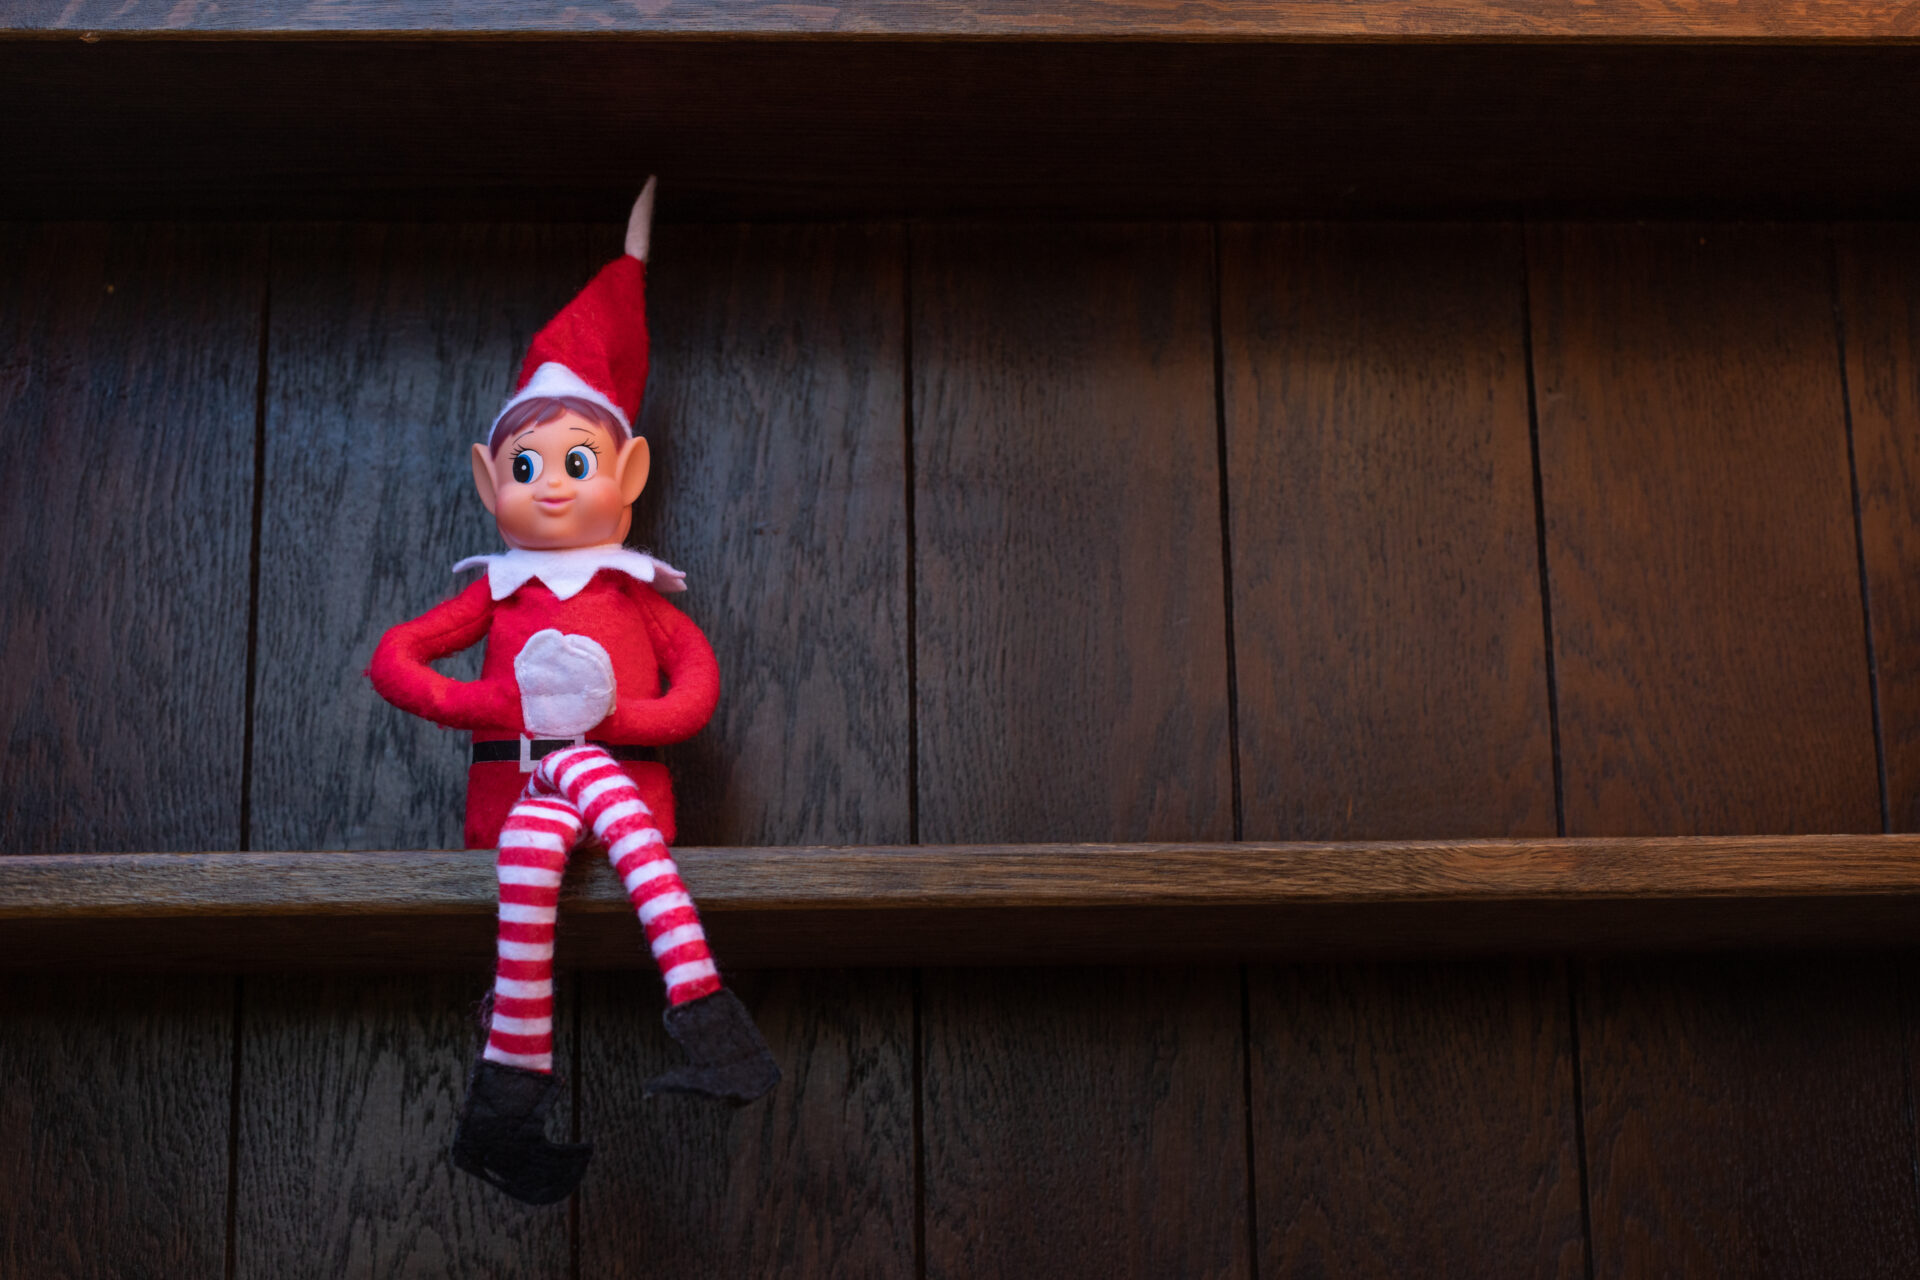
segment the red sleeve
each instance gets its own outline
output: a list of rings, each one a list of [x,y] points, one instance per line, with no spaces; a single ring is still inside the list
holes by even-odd
[[[488,633],[493,604],[485,574],[458,595],[416,618],[395,626],[385,633],[375,651],[366,674],[382,697],[401,709],[453,729],[517,729],[521,723],[517,689],[483,681],[460,682],[435,671],[428,663],[472,646]]]
[[[618,690],[616,710],[596,730],[612,740],[658,745],[681,741],[695,734],[711,719],[719,699],[719,673],[717,659],[705,636],[688,617],[662,599],[652,588],[634,583],[633,591],[646,613],[650,635],[662,673],[669,685],[667,692]]]

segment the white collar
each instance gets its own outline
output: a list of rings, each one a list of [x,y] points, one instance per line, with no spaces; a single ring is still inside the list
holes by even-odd
[[[684,573],[647,554],[613,544],[561,550],[511,549],[502,554],[470,556],[453,566],[453,573],[484,566],[487,570],[491,596],[496,601],[505,598],[536,577],[560,599],[569,599],[583,589],[598,571],[609,568],[624,573],[666,595],[686,590]]]

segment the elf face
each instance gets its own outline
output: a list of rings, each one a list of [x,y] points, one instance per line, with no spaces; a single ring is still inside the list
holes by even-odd
[[[644,438],[620,439],[605,427],[567,410],[547,422],[524,428],[502,442],[496,453],[477,443],[472,452],[473,477],[483,503],[495,517],[500,533],[509,547],[539,550],[567,549],[622,542],[631,526],[631,506],[644,488],[651,458]]]

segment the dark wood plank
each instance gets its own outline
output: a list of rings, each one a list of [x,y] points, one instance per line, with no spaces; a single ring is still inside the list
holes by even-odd
[[[1920,72],[1920,45],[1490,40],[826,39],[493,39],[0,39],[0,161],[11,178],[0,204],[4,216],[618,218],[640,174],[663,175],[663,216],[702,219],[1057,214],[1082,217],[1511,216],[1513,211],[1743,214],[1754,209],[1912,214],[1920,159],[1920,106],[1906,89]],[[1212,4],[1211,14],[1257,14],[1261,6]],[[1881,5],[1860,21],[1916,19]],[[1330,16],[1355,6],[1313,5]]]
[[[1555,635],[1567,832],[1578,835],[1876,831],[1879,810],[1840,375],[1824,235],[1811,227],[1541,227],[1530,235],[1540,447]]]
[[[1527,400],[1521,247],[1515,230],[1498,227],[1239,227],[1224,232],[1221,281],[1244,834],[1251,839],[1379,839],[1552,834],[1555,818]]]
[[[644,1099],[641,1082],[681,1060],[660,1027],[662,998],[652,971],[590,977],[584,1027],[582,1133],[598,1147],[580,1198],[582,1274],[642,1278],[670,1272],[695,1277],[775,1276],[892,1277],[914,1274],[912,990],[906,971],[730,974],[728,981],[748,1003],[784,1072],[780,1086],[765,1099],[740,1110],[687,1099]]]
[[[6,744],[6,797],[0,808],[0,853],[239,847],[247,642],[248,568],[256,384],[265,241],[259,229],[16,225],[0,235],[0,440],[17,463],[0,480],[0,532],[9,551],[0,567],[0,659],[14,675],[0,692],[0,728]]]
[[[724,675],[721,710],[705,733],[672,752],[682,840],[882,842],[909,836],[902,232],[898,227],[765,227],[660,233],[651,294],[655,370],[643,422],[657,461],[636,533],[690,576],[685,606],[714,642]],[[600,1146],[579,1201],[582,1274],[899,1276],[913,1271],[912,987],[903,973],[732,976],[768,1038],[787,1078],[772,1096],[740,1112],[683,1099],[646,1101],[640,1085],[677,1055],[660,1028],[661,992],[630,911],[617,909],[607,933],[634,971],[589,980],[582,1015],[583,1133]],[[723,967],[756,938],[752,926],[712,935]],[[813,965],[816,951],[803,943],[767,960]]]
[[[1555,633],[1567,828],[1571,833],[1874,830],[1879,810],[1827,240],[1818,227],[1545,227],[1530,235],[1540,445]],[[1669,1269],[1783,1275],[1881,1275],[1920,1265],[1912,1150],[1901,1003],[1890,964],[1833,960],[1761,965],[1722,960],[1693,964],[1584,966],[1578,988],[1595,1275],[1610,1276]]]
[[[0,1075],[7,1083],[0,1109],[0,1275],[115,1279],[131,1275],[220,1275],[224,1264],[228,1186],[229,1092],[233,1035],[232,981],[120,976],[109,978],[58,978],[8,986],[0,1001]]]
[[[1269,38],[1562,38],[1759,40],[1863,40],[1920,37],[1920,20],[1906,9],[1863,6],[1841,0],[1741,0],[1720,4],[1636,0],[1599,6],[1568,0],[1513,0],[1496,4],[1466,4],[1456,0],[1371,0],[1332,6],[1307,0],[1274,0],[1228,7],[1199,0],[954,0],[936,5],[910,0],[856,0],[832,5],[798,6],[778,0],[676,0],[639,6],[610,0],[408,4],[403,0],[233,0],[206,5],[144,0],[19,0],[0,29],[19,32],[167,35],[317,33],[542,33],[778,36],[800,34],[919,36]]]
[[[1027,225],[976,229],[930,228],[915,238],[914,318],[920,837],[933,843],[1063,839],[1218,839],[1232,836],[1217,460],[1209,312],[1210,240],[1204,227],[1142,229]]]
[[[0,655],[10,675],[0,701],[6,747],[0,853],[133,848],[231,848],[240,845],[252,462],[265,237],[257,227],[13,226],[0,229],[0,437],[15,464],[1,481]],[[61,976],[10,987],[0,1005],[0,1274],[27,1275],[219,1274],[225,1252],[233,995],[230,980],[77,980]]]
[[[1517,230],[1500,226],[1229,227],[1223,234],[1220,274],[1244,831],[1252,839],[1551,834],[1556,822],[1526,382],[1523,260]],[[1503,967],[1251,971],[1249,983],[1260,1275],[1350,1274],[1578,1275],[1583,1264],[1567,989],[1557,964]]]
[[[1913,569],[1920,561],[1920,317],[1915,316],[1915,283],[1920,280],[1920,238],[1907,226],[1876,224],[1842,227],[1837,248],[1862,547],[1877,681],[1887,815],[1892,831],[1920,831],[1920,586]]]
[[[465,976],[352,979],[249,978],[245,983],[235,1258],[235,1277],[553,1277],[570,1267],[566,1208],[533,1208],[480,1190],[475,1181],[453,1169],[446,1152],[479,1038],[475,1008],[479,983]],[[563,1094],[552,1124],[566,1134],[572,1107]],[[557,1067],[571,1072],[570,1036],[557,1041]],[[561,1008],[569,1008],[572,984],[562,980]]]
[[[1227,837],[1232,832],[1207,230],[1199,227],[1006,226],[916,232],[913,331],[920,836],[931,841]],[[981,975],[941,970],[924,978],[926,1274],[1233,1275],[1247,1268],[1238,982],[1231,972]]]
[[[1692,1274],[1828,1277],[1908,1274],[1920,1258],[1912,1154],[1912,1102],[1897,961],[1883,957],[1853,959],[1746,956],[1704,959],[1673,958],[1592,967],[1581,983],[1581,1036],[1597,1276]]]
[[[1232,970],[1162,966],[1154,969],[1039,969],[937,970],[926,975],[924,1073],[927,1276],[935,1277],[1004,1275],[1109,1276],[1241,1276],[1247,1272],[1239,982]]]
[[[275,232],[265,471],[271,482],[263,522],[253,810],[257,846],[389,847],[395,842],[458,848],[464,807],[466,738],[407,716],[378,699],[362,673],[381,631],[452,594],[454,560],[498,547],[498,538],[472,490],[466,452],[503,398],[529,338],[618,243],[610,228],[292,227]],[[475,1179],[453,1176],[443,1157],[473,1046],[463,1015],[486,989],[485,949],[465,953],[465,977],[425,985],[303,981],[248,987],[242,1018],[241,1139],[236,1255],[249,1276],[368,1269],[397,1274],[552,1274],[566,1265],[569,1226],[564,1211],[526,1217]],[[447,666],[468,677],[478,670],[477,649]]]
[[[1435,965],[1256,971],[1251,987],[1252,1065],[1261,1276],[1584,1276],[1585,1266],[1572,1086],[1573,1066],[1564,967],[1552,962],[1512,962],[1479,966]]]

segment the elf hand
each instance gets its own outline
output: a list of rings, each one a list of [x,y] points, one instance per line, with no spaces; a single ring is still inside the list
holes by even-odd
[[[531,737],[578,738],[607,717],[616,705],[616,680],[608,651],[591,638],[547,628],[532,635],[515,658],[514,669],[520,692],[524,727]]]

